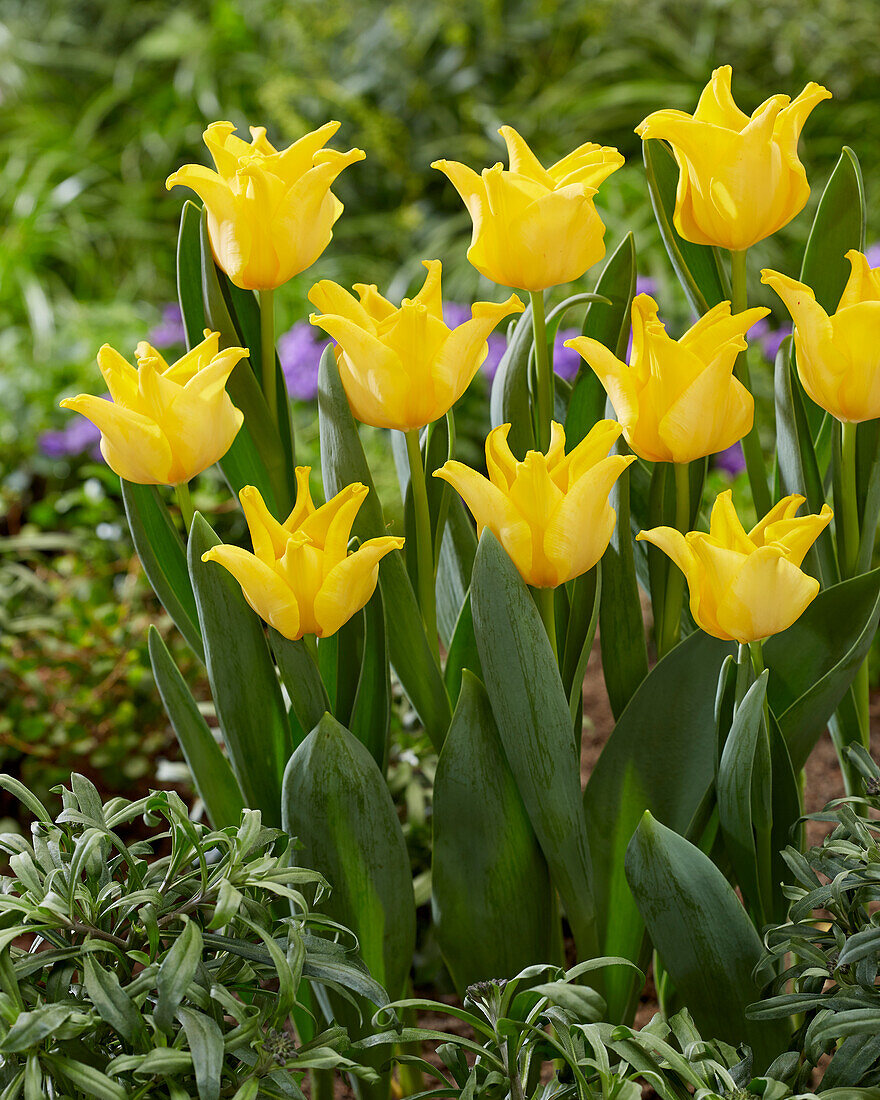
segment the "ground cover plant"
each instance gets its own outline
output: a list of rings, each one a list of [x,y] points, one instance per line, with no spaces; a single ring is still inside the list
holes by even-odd
[[[573,1087],[593,1096],[581,1063],[601,1058],[605,1094],[635,1095],[637,1074],[661,1048],[683,1074],[672,1089],[741,1090],[762,1077],[765,1096],[796,1085],[776,1071],[791,1039],[788,1012],[757,1018],[749,1006],[784,964],[764,956],[761,933],[787,917],[785,846],[803,847],[801,773],[821,733],[830,727],[847,793],[857,794],[870,737],[868,656],[880,619],[880,572],[872,567],[880,501],[876,336],[880,278],[867,253],[865,193],[857,154],[845,146],[823,186],[803,247],[780,248],[759,278],[789,312],[795,335],[777,346],[772,384],[747,344],[770,310],[753,304],[759,283],[754,255],[805,211],[813,173],[798,141],[815,117],[834,117],[830,91],[810,81],[795,99],[779,92],[745,114],[734,98],[730,65],[714,69],[692,113],[655,103],[635,129],[642,146],[626,170],[644,181],[672,274],[647,294],[633,233],[605,228],[626,158],[617,147],[588,142],[540,160],[517,128],[500,126],[508,165],[433,159],[472,224],[467,259],[487,290],[470,308],[444,298],[444,264],[430,255],[387,295],[367,259],[349,255],[353,277],[312,279],[312,271],[358,203],[356,187],[339,199],[371,154],[340,140],[339,122],[326,122],[281,149],[259,125],[246,138],[232,122],[212,121],[203,136],[212,163],[177,166],[165,184],[197,195],[182,204],[176,260],[181,348],[142,338],[131,356],[105,342],[96,353],[104,385],[61,401],[95,426],[144,572],[190,653],[183,663],[154,629],[147,640],[153,678],[216,835],[238,826],[242,806],[297,841],[294,859],[332,884],[323,912],[353,933],[370,975],[406,1010],[413,960],[435,941],[458,995],[478,987],[504,1001],[507,978],[550,973],[592,1024],[566,1020]],[[428,868],[411,864],[391,748],[398,690],[435,755]],[[317,372],[317,430],[305,449],[275,326],[289,285],[324,347]],[[312,990],[314,1013],[348,1031],[368,1070],[353,1082],[363,1096],[388,1096],[387,1043],[417,1041],[411,1028],[377,1041],[359,1008],[333,988]],[[615,726],[583,790],[581,775],[584,671],[597,638]],[[461,430],[491,349],[498,350],[479,451]],[[714,491],[709,456],[732,451],[746,466],[742,492]],[[650,961],[662,1017],[638,1036],[630,1029]],[[373,467],[397,472],[402,508],[386,514]],[[399,1088],[418,1093],[418,1063],[402,1058]],[[713,1037],[705,1065],[684,1070],[701,1033]],[[523,1028],[551,1026],[552,997]],[[456,1087],[493,1090],[500,1082],[466,1075]],[[207,679],[210,708],[197,700]]]

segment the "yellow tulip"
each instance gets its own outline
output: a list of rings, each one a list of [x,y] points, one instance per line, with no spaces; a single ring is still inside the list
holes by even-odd
[[[473,222],[473,234],[467,257],[476,269],[493,282],[530,291],[538,291],[577,279],[604,256],[604,225],[592,202],[600,184],[625,162],[618,150],[590,143],[584,144],[546,170],[520,135],[512,127],[504,126],[499,130],[507,146],[510,168],[505,171],[500,163],[478,175],[462,163],[439,160],[431,165],[446,174],[464,201]]]
[[[515,460],[507,442],[510,424],[501,425],[489,433],[485,447],[489,479],[457,461],[449,461],[433,475],[447,481],[461,495],[476,520],[479,534],[487,526],[504,548],[527,583],[538,588],[554,588],[590,570],[606,551],[617,516],[608,499],[613,484],[635,457],[608,454],[622,429],[615,421],[603,420],[566,456],[564,427],[553,421],[548,452],[529,451],[522,462]]]
[[[832,511],[826,504],[819,515],[795,516],[805,498],[794,494],[783,499],[746,535],[734,508],[730,489],[718,495],[712,510],[709,534],[694,531],[684,534],[668,526],[641,532],[636,539],[649,541],[667,554],[685,575],[689,587],[691,612],[699,627],[716,638],[747,643],[757,641],[789,628],[799,617],[819,592],[819,582],[799,569],[805,554],[832,519]]]
[[[753,422],[754,398],[732,374],[737,355],[746,347],[745,332],[770,310],[757,307],[732,316],[730,302],[721,302],[695,323],[677,342],[669,336],[658,316],[657,303],[649,296],[641,293],[632,302],[633,341],[629,367],[598,341],[582,336],[566,341],[566,346],[577,350],[597,374],[606,391],[631,449],[646,461],[685,463],[728,448],[750,431]]]
[[[287,638],[294,640],[310,633],[322,638],[334,634],[369,601],[376,587],[380,560],[388,553],[403,546],[404,539],[388,536],[370,539],[349,555],[348,548],[352,525],[369,489],[360,483],[351,484],[319,508],[315,508],[309,490],[310,467],[296,467],[297,493],[295,508],[283,523],[278,522],[269,512],[257,488],[248,485],[241,490],[240,499],[251,536],[254,553],[232,545],[217,545],[202,555],[203,562],[214,561],[226,568],[240,585],[246,600],[258,615]]]
[[[62,407],[73,409],[90,419],[102,432],[100,449],[110,468],[124,479],[139,484],[174,485],[186,482],[225,455],[243,423],[243,415],[233,404],[224,387],[234,367],[250,352],[237,346],[219,350],[219,334],[206,331],[204,340],[171,366],[156,349],[142,341],[136,348],[137,369],[108,344],[98,351],[97,362],[110,393],[110,402],[97,396],[82,394],[61,402]]]
[[[804,388],[813,401],[841,421],[857,423],[880,418],[880,267],[872,269],[865,255],[854,249],[845,254],[851,265],[851,273],[835,313],[830,318],[808,286],[772,270],[762,270],[762,282],[772,287],[784,302],[796,326],[794,336],[798,372]]]
[[[639,137],[664,139],[670,143],[680,170],[674,217],[675,227],[684,240],[741,251],[774,233],[793,219],[805,206],[810,190],[803,166],[798,159],[798,138],[809,114],[819,102],[832,96],[823,86],[810,82],[794,101],[782,93],[769,98],[749,117],[738,108],[731,94],[731,66],[715,69],[693,115],[669,108],[652,113],[635,129]]]
[[[267,139],[265,128],[252,126],[250,143],[236,136],[231,122],[216,122],[209,125],[203,136],[217,170],[193,164],[183,166],[166,180],[166,187],[185,186],[196,192],[206,206],[210,240],[215,259],[235,285],[245,289],[266,290],[280,286],[315,262],[332,239],[332,228],[344,207],[329,189],[337,177],[349,165],[364,158],[364,152],[355,148],[344,153],[322,148],[341,125],[331,121],[279,152]]]
[[[313,286],[308,297],[321,312],[309,318],[337,342],[336,354],[341,379],[355,418],[377,427],[406,431],[422,427],[445,415],[466,389],[487,354],[487,337],[505,315],[522,311],[524,305],[515,294],[500,304],[480,302],[473,305],[471,320],[452,330],[443,322],[440,260],[423,262],[428,271],[423,287],[413,299],[404,299],[399,309],[382,296],[374,285],[355,284],[360,300],[338,285],[324,279]]]

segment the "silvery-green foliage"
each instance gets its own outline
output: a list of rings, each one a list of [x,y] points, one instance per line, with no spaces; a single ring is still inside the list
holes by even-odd
[[[347,930],[310,911],[305,895],[317,900],[328,886],[318,873],[290,865],[294,841],[262,824],[259,812],[244,810],[238,827],[215,831],[190,820],[185,804],[175,792],[155,792],[133,803],[117,797],[103,804],[96,787],[81,775],[72,775],[70,789],[59,788],[64,809],[55,817],[15,779],[0,775],[0,786],[14,794],[34,817],[30,840],[19,834],[0,835],[0,849],[8,856],[9,872],[0,885],[0,1096],[103,1100],[197,1097],[202,1100],[302,1097],[299,1082],[310,1067],[351,1068],[346,1032],[337,1026],[318,1034],[302,1004],[310,980],[376,1006],[387,998],[357,960],[355,939]],[[147,839],[126,842],[141,818]]]

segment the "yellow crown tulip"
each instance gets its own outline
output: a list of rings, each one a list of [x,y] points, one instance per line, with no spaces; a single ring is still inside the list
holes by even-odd
[[[461,196],[473,221],[473,234],[467,257],[476,269],[493,282],[530,291],[538,291],[577,279],[604,256],[604,225],[592,201],[600,184],[625,162],[618,150],[590,143],[584,144],[546,170],[520,135],[512,127],[504,126],[499,130],[507,146],[510,169],[505,171],[500,163],[477,174],[462,163],[440,160],[431,164],[447,176]]]
[[[285,637],[294,640],[310,633],[322,638],[334,634],[369,601],[377,585],[379,563],[386,554],[403,546],[404,539],[388,536],[370,539],[349,555],[348,548],[352,525],[369,489],[358,482],[348,486],[319,508],[315,508],[309,490],[310,467],[296,467],[297,493],[295,508],[283,523],[278,522],[269,512],[257,488],[248,485],[241,490],[240,499],[251,536],[254,553],[232,545],[217,545],[202,555],[202,561],[215,561],[228,570],[240,585],[245,598],[256,613]]]
[[[507,442],[510,424],[501,425],[489,433],[485,447],[489,479],[459,462],[450,460],[433,475],[445,480],[461,495],[476,520],[479,534],[487,526],[501,543],[528,585],[552,589],[589,571],[604,554],[612,534],[617,516],[608,499],[612,486],[634,457],[608,454],[620,434],[620,424],[604,419],[566,456],[564,427],[553,421],[548,452],[529,451],[522,462],[515,459]]]
[[[234,134],[234,124],[220,121],[210,124],[203,135],[217,171],[193,164],[183,166],[166,180],[166,187],[187,186],[205,203],[211,245],[216,262],[236,285],[245,289],[266,290],[276,288],[313,264],[331,242],[333,226],[344,208],[329,189],[344,168],[366,156],[359,148],[344,153],[322,148],[339,128],[339,122],[329,122],[279,152],[267,139],[265,128],[251,127],[252,142],[248,143]]]
[[[797,354],[797,367],[802,384],[811,399],[841,421],[855,423],[880,418],[880,267],[872,269],[865,255],[854,249],[845,254],[851,265],[851,273],[835,313],[830,318],[808,286],[772,270],[762,270],[762,282],[772,287],[784,302],[795,324],[794,342]]]
[[[336,354],[341,379],[355,418],[377,427],[406,431],[422,427],[445,415],[466,389],[488,352],[487,337],[503,317],[525,308],[516,294],[499,304],[480,302],[473,305],[471,320],[452,330],[443,322],[440,261],[424,261],[427,273],[423,287],[413,299],[404,299],[399,309],[382,296],[374,285],[355,284],[360,300],[332,281],[319,281],[308,294],[310,301],[322,312],[309,318],[337,342]]]
[[[566,345],[578,351],[597,374],[606,391],[631,449],[645,460],[685,463],[728,448],[750,431],[753,422],[754,398],[732,374],[737,355],[746,347],[745,332],[770,310],[755,307],[733,316],[729,302],[720,303],[695,323],[677,342],[669,336],[658,316],[657,302],[642,293],[633,300],[631,315],[633,338],[629,367],[595,339],[582,336],[566,341]]]
[[[715,69],[693,115],[669,108],[652,113],[635,129],[639,137],[664,139],[671,144],[680,171],[674,216],[675,227],[682,237],[694,243],[719,246],[732,250],[743,250],[774,233],[789,222],[804,208],[810,192],[805,171],[798,158],[798,138],[809,114],[819,102],[832,96],[823,86],[810,82],[794,101],[782,93],[769,98],[749,117],[736,106],[731,91],[731,66]]]
[[[716,638],[746,643],[757,641],[789,628],[799,617],[819,592],[819,582],[799,569],[805,554],[832,519],[832,511],[826,504],[819,515],[795,516],[805,498],[794,494],[783,499],[746,535],[734,508],[730,489],[718,495],[712,510],[709,534],[694,531],[684,534],[668,526],[641,532],[636,539],[649,541],[667,554],[685,575],[689,587],[691,612],[699,627]]]
[[[95,424],[102,433],[100,449],[110,468],[124,479],[138,484],[175,485],[187,481],[223,457],[230,447],[243,422],[243,415],[233,404],[224,387],[233,369],[250,352],[237,346],[219,350],[219,334],[206,331],[204,340],[171,366],[156,349],[143,341],[136,348],[137,369],[108,344],[98,351],[97,361],[112,400],[84,394],[62,401],[61,406],[79,412]]]

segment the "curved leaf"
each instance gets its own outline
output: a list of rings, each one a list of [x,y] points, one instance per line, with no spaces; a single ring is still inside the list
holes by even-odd
[[[490,396],[490,419],[493,428],[506,423],[512,424],[508,439],[511,450],[517,458],[523,459],[527,451],[535,448],[535,441],[529,392],[529,359],[533,343],[532,308],[530,303],[516,321],[493,380]]]
[[[302,730],[308,732],[316,726],[325,712],[332,712],[331,704],[321,675],[304,639],[292,640],[286,638],[273,628],[269,628],[269,637],[271,648],[275,656],[281,678],[290,699],[292,709]]]

